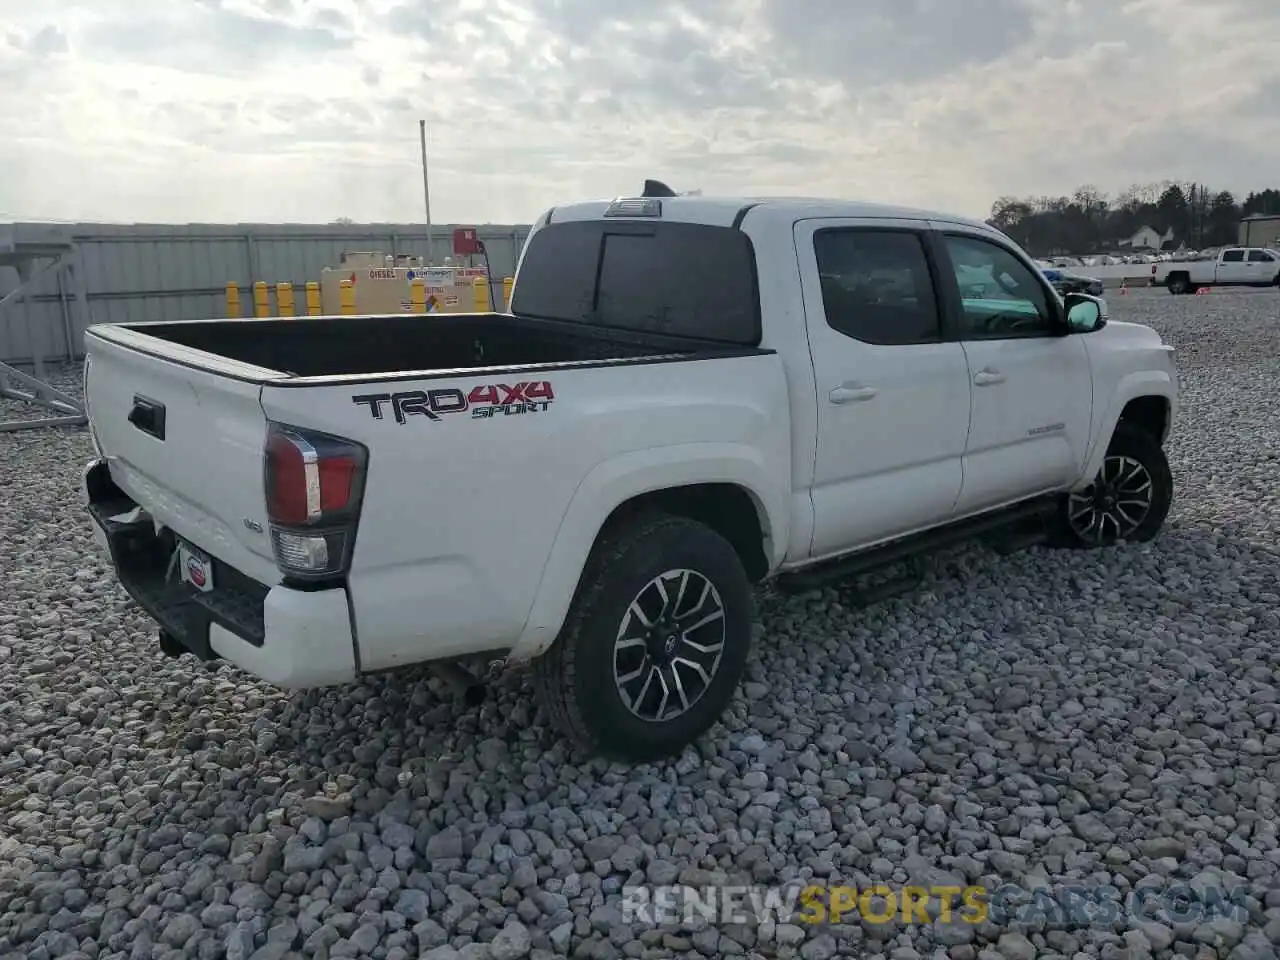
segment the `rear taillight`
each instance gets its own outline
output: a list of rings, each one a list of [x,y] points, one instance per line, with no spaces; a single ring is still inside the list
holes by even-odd
[[[325,580],[347,573],[357,525],[367,463],[366,448],[350,440],[274,423],[270,424],[265,449],[265,493],[272,545],[277,565],[286,576],[308,580]]]

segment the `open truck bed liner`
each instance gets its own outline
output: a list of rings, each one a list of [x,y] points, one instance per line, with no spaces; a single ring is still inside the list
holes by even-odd
[[[168,359],[200,364],[201,360],[219,358],[242,368],[254,368],[263,378],[282,383],[288,378],[325,379],[343,377],[395,379],[397,375],[419,378],[434,371],[454,373],[465,370],[562,365],[585,366],[666,360],[685,360],[761,353],[757,349],[644,332],[612,330],[585,324],[492,313],[487,314],[339,316],[289,319],[221,320],[127,324],[95,329],[93,334],[147,354],[163,349]],[[242,369],[240,379],[255,379]],[[219,372],[235,376],[230,366]]]

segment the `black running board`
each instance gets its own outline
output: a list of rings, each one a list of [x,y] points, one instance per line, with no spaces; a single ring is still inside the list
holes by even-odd
[[[924,578],[925,568],[920,556],[911,556],[902,561],[906,569],[902,575],[886,579],[879,582],[852,583],[856,574],[850,574],[845,577],[850,582],[841,584],[843,602],[852,607],[867,607],[912,592],[920,586]]]
[[[990,546],[999,556],[1008,556],[1031,547],[1047,543],[1050,539],[1048,529],[1041,518],[1037,518],[1037,524],[1027,529],[1018,529],[1023,525],[1019,524],[1007,532],[997,532],[991,535]]]
[[[1051,496],[1023,502],[1015,506],[969,518],[830,560],[805,569],[779,575],[775,581],[776,588],[787,593],[802,593],[820,588],[834,581],[872,572],[895,563],[908,562],[909,573],[859,593],[864,602],[876,602],[915,588],[924,576],[918,559],[923,555],[993,534],[1007,534],[997,542],[1008,552],[1045,541],[1045,523],[1059,508],[1059,497]],[[1024,534],[1016,529],[1025,525],[1028,529]]]

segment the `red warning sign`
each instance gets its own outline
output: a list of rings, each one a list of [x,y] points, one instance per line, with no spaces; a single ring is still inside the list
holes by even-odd
[[[480,253],[478,236],[475,228],[458,228],[453,231],[453,253],[458,256],[470,256]]]

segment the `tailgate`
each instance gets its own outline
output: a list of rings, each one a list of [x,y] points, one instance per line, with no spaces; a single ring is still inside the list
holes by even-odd
[[[280,580],[267,534],[263,453],[267,427],[260,401],[261,384],[186,365],[162,356],[139,352],[91,335],[87,340],[86,399],[94,437],[116,484],[163,526],[223,562],[266,584]],[[162,354],[166,345],[157,341],[156,352]]]

